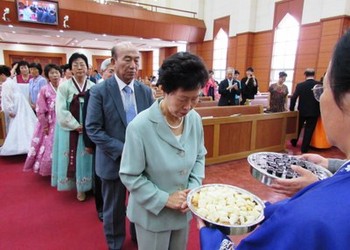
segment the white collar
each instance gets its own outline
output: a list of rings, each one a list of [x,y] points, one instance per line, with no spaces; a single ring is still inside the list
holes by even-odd
[[[117,75],[118,74],[114,74],[114,76],[117,82],[120,92],[123,92],[121,91],[125,88],[124,87],[128,85],[132,90],[134,94],[134,79],[128,84],[127,84],[120,79]]]

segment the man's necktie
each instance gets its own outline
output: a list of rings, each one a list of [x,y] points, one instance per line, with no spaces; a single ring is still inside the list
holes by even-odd
[[[124,109],[126,113],[127,124],[128,123],[136,116],[136,113],[134,101],[132,94],[133,91],[132,90],[129,86],[125,86],[123,89],[125,96]]]

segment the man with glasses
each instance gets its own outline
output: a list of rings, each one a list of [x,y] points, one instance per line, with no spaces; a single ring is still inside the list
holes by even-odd
[[[308,153],[309,147],[313,133],[317,123],[318,118],[320,114],[319,99],[320,93],[322,93],[322,86],[319,82],[315,80],[315,69],[307,68],[304,73],[305,77],[305,81],[298,84],[292,97],[290,103],[290,111],[294,111],[295,105],[298,98],[299,124],[298,134],[297,138],[291,140],[291,144],[296,147],[301,130],[304,126],[304,134],[302,143],[301,148],[301,153]],[[314,99],[318,97],[318,100]]]

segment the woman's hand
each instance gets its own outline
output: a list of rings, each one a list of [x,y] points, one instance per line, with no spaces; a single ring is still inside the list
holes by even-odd
[[[85,151],[89,154],[93,154],[94,153],[94,149],[90,147],[85,147]]]
[[[81,125],[74,130],[78,132],[78,133],[82,133],[83,129],[82,125]]]
[[[272,184],[271,187],[276,193],[285,194],[283,195],[291,196],[293,195],[300,190],[309,185],[317,181],[319,181],[318,180],[317,176],[312,173],[312,172],[301,167],[300,166],[292,165],[291,168],[300,175],[300,177],[291,179],[275,179]]]
[[[317,165],[319,165],[325,168],[328,168],[328,159],[321,156],[317,154],[302,154],[299,159],[308,161],[313,163]]]
[[[187,190],[176,191],[178,192],[173,193],[170,195],[166,204],[166,207],[169,208],[176,210],[180,210],[182,212],[187,212],[188,210],[187,204],[186,201],[188,192],[189,194],[190,189],[185,189]]]
[[[46,136],[47,135],[49,134],[49,128],[48,127],[44,127],[43,130]]]
[[[197,223],[196,222],[197,226],[198,231],[199,230],[204,227],[206,227],[206,226],[203,220],[197,216],[195,216]]]

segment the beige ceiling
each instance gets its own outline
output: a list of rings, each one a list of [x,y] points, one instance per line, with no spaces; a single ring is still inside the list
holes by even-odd
[[[84,32],[74,31],[67,29],[59,31],[58,30],[30,28],[17,26],[11,27],[11,25],[0,25],[0,42],[13,43],[36,45],[47,45],[79,48],[102,49],[110,49],[117,43],[123,41],[130,41],[136,45],[141,51],[149,50],[164,47],[172,47],[186,44],[186,42],[166,41],[162,41],[158,39],[144,39],[135,37],[119,36],[114,36]]]

